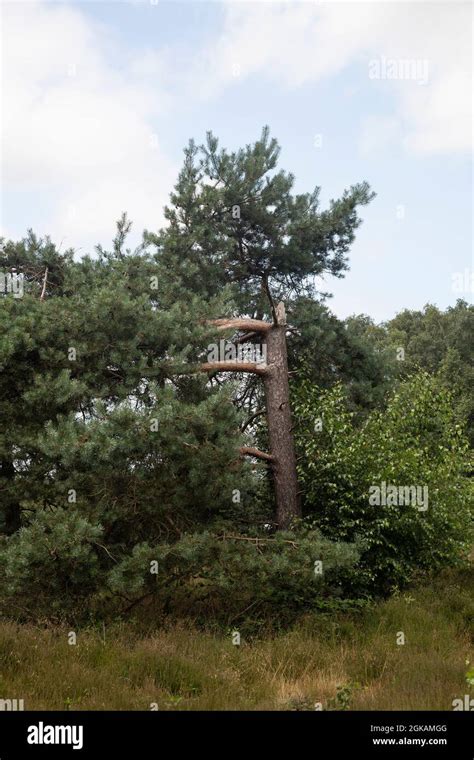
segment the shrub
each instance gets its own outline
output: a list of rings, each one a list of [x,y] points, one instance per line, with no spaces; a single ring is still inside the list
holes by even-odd
[[[307,519],[330,539],[351,542],[358,536],[364,536],[366,547],[361,556],[360,571],[353,579],[356,586],[364,585],[375,591],[385,592],[410,580],[417,571],[437,570],[444,566],[459,564],[465,559],[471,543],[472,487],[466,477],[468,447],[461,426],[456,423],[449,392],[439,389],[429,375],[421,373],[400,384],[392,394],[384,411],[373,412],[359,429],[355,426],[341,385],[322,391],[306,380],[294,387],[294,404],[299,455],[299,477],[304,493],[304,507]],[[428,487],[428,502],[426,511],[400,502],[385,505],[370,504],[371,489],[383,483],[387,485]],[[314,422],[322,418],[322,430],[318,432]]]
[[[65,610],[69,609],[97,589],[101,579],[100,565],[98,555],[99,543],[102,533],[102,527],[92,525],[75,511],[58,509],[54,511],[40,512],[30,526],[22,528],[8,540],[4,538],[0,547],[0,570],[3,579],[2,594],[7,600],[13,598],[18,603],[26,602],[29,606],[39,608],[43,605],[50,611]]]
[[[255,537],[239,535],[218,535],[207,532],[185,536],[175,544],[162,544],[152,547],[146,544],[135,547],[131,555],[114,567],[108,576],[111,591],[137,599],[142,595],[153,596],[162,606],[163,610],[178,615],[212,618],[229,623],[246,616],[283,622],[289,621],[302,611],[312,609],[344,594],[347,573],[357,562],[360,553],[356,545],[332,542],[322,537],[318,531],[302,528],[292,532],[282,532],[270,537]],[[151,563],[158,563],[152,566],[159,571],[153,575]],[[321,562],[322,566],[315,566],[315,562]]]

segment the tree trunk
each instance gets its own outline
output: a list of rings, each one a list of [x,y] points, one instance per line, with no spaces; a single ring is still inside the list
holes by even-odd
[[[272,303],[273,323],[260,320],[229,318],[211,320],[207,323],[216,326],[218,330],[236,329],[254,333],[260,334],[266,342],[266,363],[227,361],[215,361],[202,364],[198,371],[208,372],[225,371],[254,373],[263,376],[265,391],[270,453],[266,454],[250,447],[242,447],[239,453],[266,460],[272,465],[276,510],[276,521],[279,529],[285,529],[289,527],[293,519],[301,517],[296,470],[296,462],[289,395],[288,369],[286,339],[286,316],[283,302],[274,308]]]
[[[264,376],[269,442],[269,449],[274,461],[272,465],[276,506],[276,519],[279,529],[286,529],[294,518],[301,517],[296,471],[296,462],[289,397],[288,367],[286,341],[286,318],[284,304],[280,303],[276,308],[276,323],[265,333],[267,350],[267,370]]]

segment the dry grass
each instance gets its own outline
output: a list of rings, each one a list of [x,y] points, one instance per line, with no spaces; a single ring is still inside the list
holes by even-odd
[[[450,710],[453,699],[469,692],[465,681],[466,659],[473,661],[472,628],[474,616],[473,571],[450,572],[432,584],[382,603],[360,616],[308,617],[288,632],[243,642],[240,647],[233,646],[230,635],[206,633],[183,624],[157,630],[144,638],[128,623],[106,628],[104,643],[101,632],[91,629],[77,631],[77,646],[68,645],[68,629],[49,629],[4,622],[0,623],[0,698],[24,698],[26,709],[148,710],[153,702],[161,709],[212,710],[314,709],[314,703],[321,702],[324,709],[413,710]],[[403,630],[406,640],[404,647],[396,644],[396,635]]]

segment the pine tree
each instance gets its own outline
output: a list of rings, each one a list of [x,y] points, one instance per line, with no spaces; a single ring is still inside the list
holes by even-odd
[[[346,256],[358,225],[357,207],[368,203],[373,197],[366,182],[353,186],[323,212],[319,207],[319,188],[308,194],[292,195],[293,176],[277,169],[279,146],[265,127],[259,141],[233,153],[218,149],[218,138],[208,132],[206,144],[198,147],[192,140],[185,151],[184,165],[166,211],[167,227],[158,234],[145,233],[145,241],[156,246],[158,266],[178,299],[185,290],[209,299],[226,291],[233,310],[213,323],[221,330],[227,330],[236,343],[265,341],[267,363],[205,362],[200,369],[216,374],[221,372],[248,373],[264,378],[269,454],[250,447],[250,453],[268,461],[272,468],[275,491],[276,523],[284,529],[300,514],[288,384],[286,311],[291,312],[291,304],[304,296],[315,298],[314,277],[328,273],[339,277],[347,267]],[[256,411],[253,400],[261,396],[253,380],[244,384],[243,397],[252,416]]]
[[[178,534],[184,525],[199,525],[230,505],[233,488],[244,488],[245,474],[239,463],[240,432],[238,416],[226,388],[209,387],[204,377],[188,375],[201,360],[202,349],[214,331],[204,324],[210,309],[223,309],[221,298],[204,300],[194,293],[176,303],[156,277],[156,264],[147,253],[122,250],[128,222],[122,218],[112,253],[99,250],[98,257],[74,261],[70,252],[60,256],[49,241],[38,241],[33,235],[18,244],[2,243],[0,269],[25,272],[24,293],[20,299],[7,292],[0,299],[0,392],[0,411],[3,422],[0,440],[0,488],[2,492],[0,531],[10,536],[33,521],[45,509],[61,517],[63,509],[76,510],[104,530],[107,547],[124,540],[126,545],[150,536]]]
[[[299,511],[288,380],[286,316],[302,298],[316,298],[313,277],[326,271],[339,276],[346,266],[345,256],[359,221],[355,208],[371,199],[366,184],[352,188],[326,211],[319,211],[318,194],[292,195],[293,177],[277,170],[278,146],[265,129],[260,142],[232,154],[220,150],[212,134],[200,149],[191,142],[167,214],[168,226],[156,235],[146,234],[143,246],[133,252],[125,247],[130,224],[125,215],[119,222],[112,250],[97,249],[97,255],[76,260],[71,251],[60,254],[48,239],[39,241],[32,233],[19,243],[1,241],[0,272],[25,275],[22,298],[4,290],[0,295],[0,412],[3,422],[0,440],[0,563],[5,593],[63,611],[71,604],[110,592],[111,569],[150,555],[171,555],[169,572],[179,586],[180,570],[172,565],[176,556],[195,573],[201,554],[205,565],[233,550],[221,546],[219,527],[247,523],[252,531],[272,520],[266,503],[250,497],[261,485],[259,462],[255,473],[245,457],[255,457],[271,468],[275,489],[277,528],[287,528]],[[237,350],[248,344],[261,358],[212,357],[212,351],[222,343]],[[252,547],[251,562],[259,561],[259,538],[246,537]],[[265,391],[266,433],[259,428]],[[283,539],[274,545],[276,573]],[[137,560],[141,582],[148,570]],[[302,571],[308,560],[301,556]]]

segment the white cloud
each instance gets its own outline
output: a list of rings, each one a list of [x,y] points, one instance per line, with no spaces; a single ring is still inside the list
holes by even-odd
[[[337,3],[279,2],[257,2],[224,2],[223,27],[220,36],[198,54],[192,66],[183,71],[183,80],[188,82],[189,91],[204,98],[216,96],[236,81],[236,67],[243,78],[249,78],[257,74],[277,82],[284,87],[293,88],[339,72],[358,52],[362,42],[368,42],[375,27],[383,16],[381,10],[366,3],[345,7]]]
[[[160,125],[169,130],[173,117],[201,108],[237,83],[258,77],[272,85],[279,97],[286,91],[333,77],[351,65],[359,76],[358,90],[366,98],[366,86],[375,88],[371,106],[380,93],[384,113],[368,111],[361,133],[361,151],[366,153],[396,142],[416,155],[466,151],[471,147],[470,4],[451,3],[228,2],[216,5],[216,19],[222,26],[212,38],[204,27],[206,38],[199,46],[184,47],[178,32],[164,47],[145,50],[137,55],[117,44],[107,26],[93,22],[87,14],[87,4],[66,5],[36,1],[3,4],[2,101],[2,189],[40,195],[52,212],[42,217],[38,233],[54,233],[54,239],[90,250],[95,243],[110,240],[114,221],[126,209],[139,232],[145,227],[159,227],[163,209],[178,169],[162,149]],[[380,57],[429,61],[429,77],[425,86],[413,81],[370,81],[369,61]],[[29,209],[24,209],[25,227],[31,224]],[[11,220],[3,219],[5,227],[12,228]]]
[[[387,118],[400,126],[400,140],[407,150],[421,154],[471,150],[472,142],[471,5],[467,3],[437,2],[378,3],[306,2],[284,3],[274,2],[226,2],[222,33],[218,39],[201,51],[191,65],[182,70],[182,86],[190,97],[204,99],[215,97],[236,82],[236,71],[243,80],[260,75],[283,89],[297,87],[333,76],[352,64],[358,65],[364,82],[369,81],[369,62],[376,57],[427,64],[429,75],[426,85],[410,80],[371,82],[382,94],[391,96],[394,112]],[[378,114],[368,114],[376,130],[381,124]],[[364,130],[362,148],[367,149],[369,123]]]
[[[114,222],[124,210],[128,212],[138,233],[145,227],[157,227],[162,221],[162,210],[177,170],[164,154],[155,130],[167,101],[154,80],[153,87],[142,83],[133,71],[117,70],[108,62],[115,45],[104,28],[91,23],[80,9],[58,4],[23,3],[3,5],[2,104],[3,187],[51,197],[52,217],[42,220],[39,234],[54,233],[54,240],[62,239],[68,247],[80,242],[82,247],[90,249],[95,243],[110,240]],[[25,209],[25,226],[29,226],[28,209]]]
[[[402,111],[405,117],[412,126],[405,137],[404,144],[410,150],[416,153],[425,154],[468,151],[472,146],[472,78],[466,69],[459,66],[454,67],[436,80],[434,86],[416,94],[412,93],[405,95],[402,102]]]

